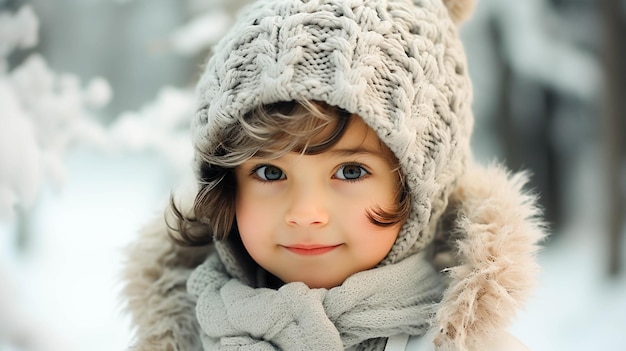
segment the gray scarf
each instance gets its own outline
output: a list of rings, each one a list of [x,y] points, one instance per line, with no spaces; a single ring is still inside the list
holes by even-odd
[[[340,286],[330,289],[311,289],[302,283],[288,283],[277,290],[266,288],[253,288],[230,274],[217,254],[213,254],[191,274],[186,287],[196,301],[196,315],[202,331],[204,350],[340,350],[353,347],[357,350],[383,350],[387,337],[400,334],[423,335],[428,329],[443,287],[436,272],[420,252],[397,263],[357,273],[350,277]]]

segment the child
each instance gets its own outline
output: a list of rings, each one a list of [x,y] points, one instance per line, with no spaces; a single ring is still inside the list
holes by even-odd
[[[471,87],[456,26],[466,16],[471,4],[460,0],[263,0],[253,3],[217,47],[198,86],[199,106],[192,125],[198,189],[190,209],[172,202],[170,216],[148,226],[131,249],[126,274],[128,280],[125,291],[136,330],[135,350],[521,350],[525,348],[504,331],[535,280],[537,243],[544,236],[533,197],[523,194],[524,175],[509,176],[500,166],[484,168],[472,162],[469,145],[472,124]]]

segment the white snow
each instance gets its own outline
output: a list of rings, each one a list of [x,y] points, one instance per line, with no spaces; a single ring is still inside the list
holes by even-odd
[[[0,133],[0,179],[0,217],[9,220],[14,218],[13,208],[18,202],[29,208],[36,200],[42,181],[42,155],[35,136],[35,127],[19,104],[17,98],[8,84],[0,79],[0,114],[2,118]]]
[[[42,56],[38,54],[32,54],[17,66],[9,70],[7,58],[17,47],[23,49],[32,47],[38,43],[38,20],[30,6],[24,6],[14,14],[0,13],[0,123],[0,219],[13,219],[15,215],[14,208],[29,210],[34,204],[45,181],[49,180],[58,185],[62,184],[66,177],[65,167],[61,159],[66,152],[69,145],[76,142],[103,146],[105,138],[103,128],[93,119],[91,107],[101,107],[109,102],[111,94],[107,82],[101,78],[93,81],[84,92],[80,80],[75,74],[59,74],[51,70]]]
[[[71,178],[60,193],[49,188],[43,192],[39,205],[28,219],[32,245],[30,250],[23,256],[13,251],[9,238],[15,237],[14,227],[3,226],[0,267],[9,267],[11,278],[6,281],[15,283],[13,296],[19,296],[20,300],[11,302],[23,307],[20,316],[31,323],[43,326],[35,335],[40,335],[42,331],[55,336],[64,347],[23,348],[24,350],[97,351],[123,350],[129,343],[128,319],[121,313],[121,305],[118,296],[120,285],[119,271],[122,265],[122,251],[144,221],[157,213],[167,199],[173,178],[165,168],[161,159],[144,153],[132,156],[108,156],[92,151],[76,151],[69,154],[67,162]],[[0,333],[0,351],[14,350],[4,344]],[[0,290],[0,298],[10,289],[4,285]]]
[[[109,129],[109,146],[118,153],[129,152],[135,153],[145,151],[153,151],[162,157],[172,169],[181,175],[187,175],[192,172],[191,163],[193,154],[189,131],[189,123],[195,101],[193,91],[173,88],[174,87],[165,87],[159,93],[155,100],[145,105],[138,111],[129,111],[122,114]]]

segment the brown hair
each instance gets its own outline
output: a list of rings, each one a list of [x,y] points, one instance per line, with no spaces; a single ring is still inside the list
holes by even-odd
[[[170,226],[170,237],[179,245],[194,246],[207,244],[214,240],[223,240],[232,232],[236,232],[235,211],[236,185],[234,169],[255,155],[272,158],[278,158],[289,152],[298,152],[309,155],[321,153],[330,148],[339,141],[353,116],[347,111],[319,102],[284,102],[261,106],[226,128],[216,143],[217,147],[212,153],[197,149],[197,155],[202,161],[198,173],[200,188],[195,199],[191,216],[187,216],[176,206],[173,196],[170,197],[170,205],[179,225],[175,227]],[[410,199],[400,171],[399,182],[395,208],[389,209],[376,208],[367,212],[369,220],[374,224],[380,226],[390,226],[403,222],[408,217],[410,209]],[[319,142],[314,144],[310,141],[329,125],[333,126],[333,131]],[[392,152],[381,141],[381,147],[388,152],[396,168],[398,163]]]

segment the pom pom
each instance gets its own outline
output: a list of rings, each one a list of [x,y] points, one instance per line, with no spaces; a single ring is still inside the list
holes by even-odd
[[[447,8],[451,18],[456,25],[460,24],[470,17],[475,5],[475,0],[443,0],[444,4]]]

